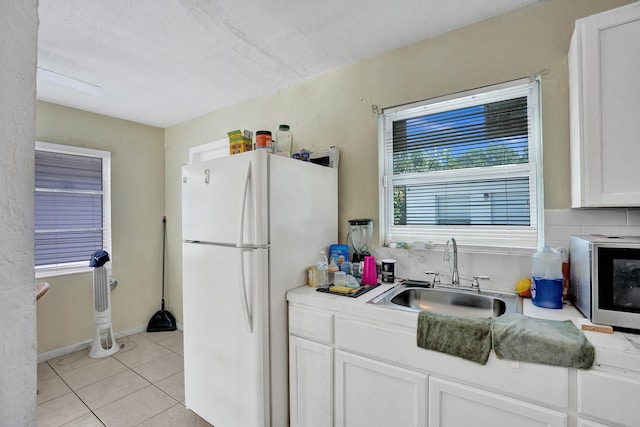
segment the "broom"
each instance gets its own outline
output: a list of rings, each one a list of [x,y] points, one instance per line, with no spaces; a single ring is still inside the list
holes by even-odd
[[[165,301],[164,297],[165,283],[165,257],[166,235],[166,216],[163,216],[163,244],[162,267],[162,291],[161,310],[157,311],[151,318],[148,323],[147,332],[174,331],[177,329],[174,316],[169,312],[165,310]]]

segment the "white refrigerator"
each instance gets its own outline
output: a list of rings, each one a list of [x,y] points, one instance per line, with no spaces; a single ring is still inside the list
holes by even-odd
[[[288,348],[286,291],[306,283],[306,268],[316,263],[320,252],[338,239],[337,202],[337,170],[266,153],[260,150],[183,166],[182,189],[184,374],[186,407],[216,427],[289,426],[288,393]]]

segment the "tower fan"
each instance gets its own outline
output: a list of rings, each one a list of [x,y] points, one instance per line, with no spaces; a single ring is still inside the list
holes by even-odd
[[[118,283],[116,281],[110,282],[107,269],[104,264],[109,261],[109,254],[103,250],[93,252],[90,262],[90,267],[94,267],[93,274],[93,289],[95,333],[91,346],[89,354],[89,358],[100,358],[109,356],[117,352],[119,348],[114,338],[112,327],[111,312],[111,298],[110,293]]]

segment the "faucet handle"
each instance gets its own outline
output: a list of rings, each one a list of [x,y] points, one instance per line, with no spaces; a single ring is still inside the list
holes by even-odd
[[[485,275],[474,275],[473,277],[473,281],[471,285],[472,288],[477,288],[479,292],[480,287],[479,280],[490,280],[490,277]]]
[[[434,275],[433,282],[433,286],[434,288],[441,283],[439,276],[439,272],[433,271],[426,271],[425,274],[430,275]]]

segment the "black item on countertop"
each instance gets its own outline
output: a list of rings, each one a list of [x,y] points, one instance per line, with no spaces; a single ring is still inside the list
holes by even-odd
[[[175,331],[177,328],[175,318],[170,312],[165,310],[165,301],[164,297],[165,281],[165,257],[166,235],[166,215],[163,218],[163,234],[162,279],[162,292],[161,309],[154,314],[148,323],[147,332]]]
[[[330,287],[328,288],[317,288],[316,290],[317,292],[330,293],[330,294],[343,296],[355,298],[379,286],[381,284],[379,283],[378,283],[374,285],[365,285],[360,287],[356,292],[347,294],[344,294],[330,291]]]
[[[312,158],[309,161],[312,163],[324,166],[329,166],[330,164],[330,160],[329,156],[322,156],[324,157]]]
[[[352,263],[359,263],[364,261],[365,256],[370,256],[369,248],[371,247],[371,243],[373,232],[373,220],[368,218],[360,218],[348,220],[349,226],[349,231],[347,235],[347,244],[350,244],[354,251],[352,255]]]

